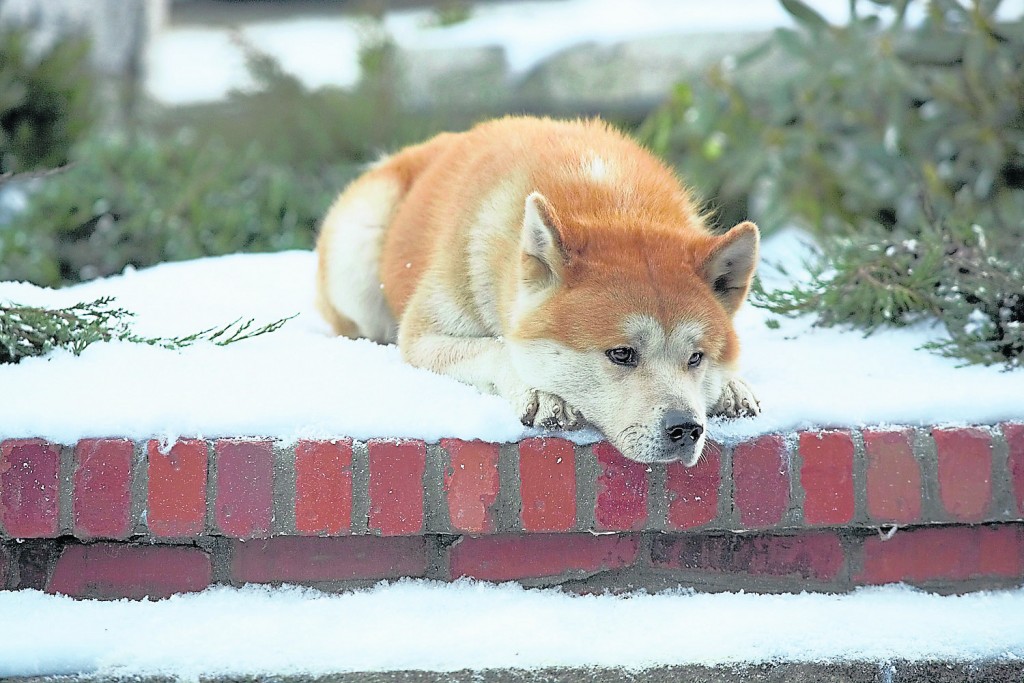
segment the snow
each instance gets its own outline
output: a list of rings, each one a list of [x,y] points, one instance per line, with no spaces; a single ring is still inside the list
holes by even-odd
[[[0,676],[93,673],[122,676],[163,674],[196,679],[201,675],[316,674],[414,669],[436,671],[508,667],[591,666],[642,669],[660,665],[718,665],[776,661],[797,662],[1012,659],[1024,658],[1024,589],[941,597],[900,586],[863,589],[847,595],[807,594],[757,595],[739,593],[701,594],[680,590],[658,594],[576,596],[555,590],[527,590],[513,584],[493,585],[462,580],[453,584],[408,580],[336,596],[300,587],[217,587],[160,601],[88,601],[30,591],[0,592],[0,639]]]
[[[501,48],[513,78],[522,77],[551,56],[580,44],[612,45],[628,41],[698,34],[763,33],[795,23],[779,2],[760,0],[730,0],[726,12],[722,4],[697,0],[631,0],[625,12],[621,0],[529,0],[511,3],[494,2],[475,5],[469,20],[449,26],[437,26],[432,12],[424,9],[388,12],[381,28],[400,48],[410,51],[466,51]],[[175,27],[156,34],[146,49],[146,88],[157,100],[174,105],[216,101],[234,89],[253,88],[238,38],[277,59],[286,72],[294,74],[308,87],[336,86],[348,88],[359,82],[359,50],[368,32],[375,32],[366,18],[355,16],[298,16],[288,20],[242,23],[231,28]],[[830,22],[841,23],[849,18],[848,0],[806,0]],[[1005,0],[996,16],[1011,20],[1024,12],[1024,0]],[[922,5],[911,5],[906,16],[909,24],[917,23],[923,15]],[[891,15],[885,7],[873,9],[883,18]]]
[[[760,0],[731,0],[728,13],[719,4],[693,0],[631,0],[626,12],[620,0],[537,0],[511,3],[486,3],[475,6],[469,20],[449,26],[435,26],[433,12],[424,9],[387,13],[381,26],[400,48],[412,51],[463,51],[501,47],[513,77],[519,77],[558,52],[582,43],[609,45],[631,40],[703,33],[766,32],[780,26],[792,26],[792,19],[779,3]],[[322,16],[269,22],[252,22],[227,29],[202,27],[176,28],[158,33],[147,50],[146,88],[155,98],[169,105],[211,101],[223,98],[230,90],[253,88],[238,38],[276,58],[286,72],[294,74],[308,87],[336,86],[351,87],[359,81],[359,45],[369,29],[367,19],[356,16]],[[847,0],[813,0],[809,2],[830,21],[841,22],[848,18]]]
[[[506,403],[447,378],[403,364],[396,348],[332,336],[313,306],[314,255],[297,251],[276,254],[236,255],[168,264],[54,291],[16,282],[0,282],[0,300],[59,307],[108,295],[136,315],[134,330],[146,336],[182,335],[252,317],[260,324],[299,314],[276,332],[221,348],[206,342],[178,351],[123,342],[97,343],[78,356],[62,351],[0,367],[0,433],[4,438],[40,437],[69,445],[84,437],[124,436],[134,439],[190,437],[259,436],[290,443],[300,438],[371,437],[454,438],[513,441],[538,432],[524,429]],[[870,425],[990,424],[1024,418],[1024,372],[1005,372],[997,367],[957,367],[957,361],[919,350],[921,344],[944,333],[930,325],[878,332],[866,338],[856,330],[815,328],[807,318],[780,319],[778,330],[766,326],[767,312],[746,305],[737,316],[737,330],[743,343],[742,370],[762,400],[763,414],[756,418],[711,421],[710,435],[727,443],[766,433],[818,427],[859,427]],[[768,288],[787,280],[771,264],[781,264],[798,277],[807,248],[792,230],[765,241],[761,275]],[[569,436],[582,444],[600,437],[589,429]]]
[[[501,45],[511,69],[519,76],[554,53],[580,42],[619,42],[626,39],[685,32],[744,28],[765,29],[786,21],[785,12],[773,3],[743,0],[745,11],[727,17],[703,9],[706,3],[674,0],[634,0],[626,13],[617,0],[564,0],[557,2],[529,2],[485,4],[474,8],[469,20],[450,26],[434,26],[432,11],[423,9],[386,14],[382,27],[396,44],[407,50],[468,50]],[[147,86],[152,95],[168,104],[181,104],[221,99],[232,89],[253,87],[247,71],[240,42],[250,44],[278,59],[284,70],[299,77],[308,88],[329,85],[351,87],[359,80],[359,47],[369,20],[356,16],[322,16],[270,22],[254,22],[227,29],[202,27],[178,28],[157,34],[147,52]]]
[[[432,439],[486,434],[497,439],[515,439],[523,430],[509,408],[497,397],[483,397],[469,387],[403,364],[396,349],[361,341],[334,338],[313,307],[314,256],[307,251],[269,255],[239,255],[170,264],[56,291],[39,289],[23,283],[0,283],[0,298],[27,304],[61,306],[106,295],[115,295],[117,305],[138,313],[134,330],[148,336],[178,336],[252,317],[261,324],[299,313],[299,317],[274,333],[225,347],[204,343],[179,351],[121,342],[92,345],[79,358],[66,351],[0,368],[0,414],[4,415],[0,431],[7,437],[36,435],[67,444],[85,436],[122,435],[136,439],[152,437],[254,435],[283,439],[342,436],[361,438],[386,435]]]

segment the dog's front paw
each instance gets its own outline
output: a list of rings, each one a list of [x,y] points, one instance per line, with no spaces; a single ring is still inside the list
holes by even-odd
[[[730,417],[757,416],[761,411],[760,404],[750,386],[742,379],[738,377],[734,377],[724,384],[720,397],[712,410],[712,415]]]
[[[574,408],[559,397],[543,391],[531,389],[524,393],[516,406],[519,412],[521,422],[526,426],[549,430],[573,430],[581,428],[584,422],[581,414]]]

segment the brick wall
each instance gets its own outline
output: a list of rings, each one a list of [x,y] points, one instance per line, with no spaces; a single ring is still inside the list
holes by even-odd
[[[33,438],[0,441],[0,587],[35,587],[84,597],[160,596],[216,583],[283,582],[343,588],[406,575],[449,580],[463,576],[540,585],[562,584],[577,590],[656,588],[675,585],[752,590],[843,590],[858,585],[903,581],[939,590],[956,591],[1021,583],[1024,572],[1024,424],[1004,424],[993,428],[840,430],[764,436],[729,448],[711,446],[699,466],[643,465],[627,461],[606,443],[580,447],[555,437],[504,444],[457,441],[302,441],[289,448],[262,439],[181,440],[164,451],[156,441],[137,443],[122,439],[87,439],[67,448]]]

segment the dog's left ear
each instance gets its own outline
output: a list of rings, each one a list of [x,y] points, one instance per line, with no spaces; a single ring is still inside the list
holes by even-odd
[[[727,311],[733,315],[746,297],[758,261],[759,245],[759,230],[754,223],[746,221],[737,225],[723,235],[714,239],[708,254],[704,259],[701,268],[702,274]]]
[[[549,286],[561,280],[563,268],[566,260],[558,219],[553,208],[545,197],[538,192],[533,192],[526,199],[521,238],[521,254],[522,264],[521,277],[523,282],[533,287],[542,288]]]

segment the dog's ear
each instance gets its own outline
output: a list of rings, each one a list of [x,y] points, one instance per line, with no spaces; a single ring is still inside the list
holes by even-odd
[[[759,230],[754,223],[746,221],[737,225],[723,235],[714,239],[710,249],[701,266],[702,274],[726,309],[730,314],[735,313],[747,295],[758,260],[759,244]]]
[[[533,192],[526,199],[521,238],[521,278],[527,284],[539,287],[545,287],[560,281],[566,259],[559,221],[552,206],[545,197],[538,192]]]

